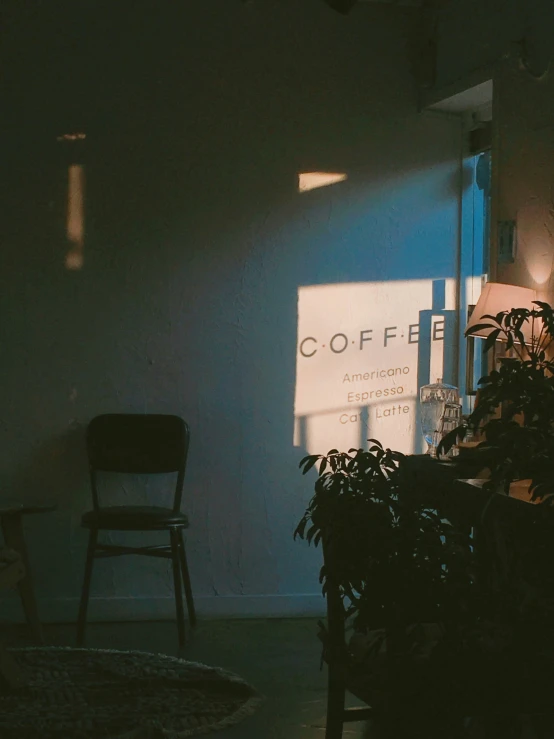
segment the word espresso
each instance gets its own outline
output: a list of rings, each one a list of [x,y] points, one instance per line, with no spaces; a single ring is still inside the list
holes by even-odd
[[[343,378],[342,383],[355,383],[392,378],[399,376],[408,375],[411,367],[405,366],[403,367],[394,367],[368,371],[363,373],[346,373]],[[352,391],[347,393],[347,403],[363,403],[370,400],[375,399],[391,397],[404,394],[404,385],[389,387],[357,392]]]
[[[347,398],[349,403],[357,403],[366,401],[375,398],[388,397],[390,396],[401,395],[405,392],[403,386],[394,387],[374,390],[359,392],[348,392]]]

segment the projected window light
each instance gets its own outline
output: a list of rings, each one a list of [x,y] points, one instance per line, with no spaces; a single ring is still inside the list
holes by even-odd
[[[519,209],[517,219],[517,239],[520,246],[520,255],[531,278],[533,288],[542,293],[547,297],[550,289],[553,270],[552,249],[552,238],[554,231],[554,214],[549,204],[538,204],[534,205],[527,205]]]
[[[82,165],[72,164],[68,170],[68,191],[67,214],[67,238],[70,245],[70,248],[66,256],[66,268],[70,270],[78,270],[82,268],[83,264],[84,230],[84,171]]]
[[[455,334],[450,324],[455,306],[455,280],[444,280],[444,305],[433,304],[433,280],[396,281],[376,283],[354,283],[301,287],[298,293],[298,335],[295,400],[295,445],[305,448],[310,453],[326,453],[330,448],[347,449],[366,445],[367,438],[377,438],[386,446],[408,454],[416,451],[420,442],[417,403],[419,385],[445,375],[445,358],[451,357]]]
[[[86,134],[81,131],[74,131],[61,134],[56,139],[65,151],[64,160],[69,163],[68,170],[66,229],[66,236],[69,247],[64,264],[68,270],[80,270],[83,265],[84,233],[84,169],[82,163],[83,147]]]
[[[86,134],[81,132],[77,133],[70,133],[61,135],[57,137],[57,141],[75,141],[82,140],[86,139]]]
[[[315,172],[311,172],[307,173],[300,173],[298,177],[298,192],[306,192],[315,189],[329,186],[347,180],[347,174],[343,173]]]

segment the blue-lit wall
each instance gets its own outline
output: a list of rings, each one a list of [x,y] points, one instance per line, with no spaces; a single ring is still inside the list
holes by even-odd
[[[95,414],[121,411],[178,413],[188,420],[193,434],[184,503],[191,520],[188,547],[193,585],[200,612],[245,615],[313,612],[323,607],[318,584],[319,554],[291,537],[311,493],[311,484],[296,469],[304,449],[293,444],[299,288],[354,282],[409,284],[411,280],[452,280],[456,275],[459,213],[461,137],[458,122],[433,114],[419,114],[411,63],[416,9],[362,3],[345,19],[318,0],[244,3],[221,0],[191,2],[164,27],[163,14],[145,12],[139,4],[125,26],[98,28],[103,51],[93,56],[97,70],[85,68],[89,86],[86,168],[86,237],[82,270],[65,270],[63,183],[38,144],[17,150],[12,161],[9,229],[4,241],[2,366],[1,489],[23,500],[51,499],[60,505],[57,513],[28,521],[31,555],[45,619],[75,619],[87,540],[78,520],[90,503],[83,443],[84,426]],[[143,618],[173,614],[171,576],[164,562],[137,557],[96,563],[90,618]],[[298,173],[312,171],[343,172],[349,179],[334,186],[298,194]],[[160,503],[158,484],[154,480],[139,489],[140,502]],[[132,501],[128,482],[110,488],[111,502]]]

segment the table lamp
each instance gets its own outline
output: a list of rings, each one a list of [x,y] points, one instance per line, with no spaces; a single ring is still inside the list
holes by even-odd
[[[490,322],[484,315],[495,315],[503,311],[508,311],[514,308],[526,308],[531,310],[537,307],[532,303],[536,298],[536,293],[533,289],[488,281],[485,285],[475,306],[468,306],[468,322],[464,333],[467,338],[466,369],[466,394],[475,396],[476,392],[473,383],[474,348],[474,338],[487,338],[494,328],[484,328],[470,334],[468,333],[477,325]],[[532,331],[532,324],[527,322],[522,325],[522,331],[526,343],[531,343]],[[500,335],[498,340],[502,342],[506,338]]]

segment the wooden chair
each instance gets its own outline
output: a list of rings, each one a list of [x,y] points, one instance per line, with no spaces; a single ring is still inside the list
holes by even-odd
[[[182,530],[189,526],[188,518],[181,510],[182,495],[189,445],[189,430],[187,424],[178,416],[168,415],[109,414],[96,417],[89,424],[86,438],[91,482],[93,509],[82,516],[82,526],[90,530],[83,586],[78,619],[77,644],[83,646],[92,571],[94,558],[133,554],[172,559],[179,644],[181,648],[185,642],[185,625],[181,581],[183,580],[190,626],[194,627],[196,623],[195,610]],[[97,485],[99,472],[143,474],[177,473],[172,508],[153,506],[118,506],[104,507],[100,505]],[[162,545],[134,547],[98,544],[98,533],[102,531],[148,531],[165,530],[169,532],[170,545]]]

